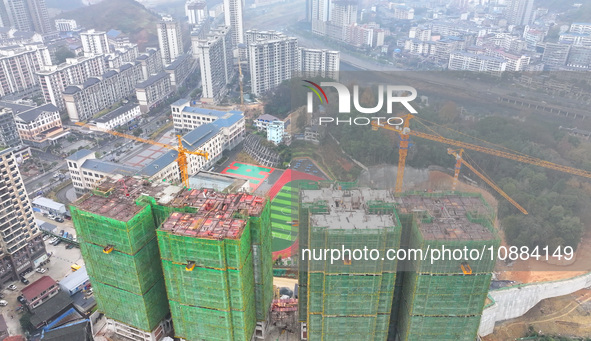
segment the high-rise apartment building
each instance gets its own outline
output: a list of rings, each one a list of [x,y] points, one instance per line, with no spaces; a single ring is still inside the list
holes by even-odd
[[[224,0],[224,10],[225,26],[229,26],[231,29],[232,39],[231,39],[233,47],[237,47],[239,43],[240,44],[244,43],[243,13],[243,0]]]
[[[0,50],[0,97],[19,92],[30,90],[39,84],[38,77],[34,74],[46,66],[51,65],[51,58],[48,49],[43,45],[24,45]]]
[[[59,65],[44,66],[37,74],[41,88],[46,102],[53,104],[61,110],[65,109],[65,103],[62,96],[63,92],[68,85],[77,84],[83,84],[89,78],[93,76],[99,76],[105,72],[104,56],[100,55],[95,56],[81,57],[68,59],[63,63]]]
[[[194,49],[200,62],[202,86],[203,92],[201,97],[216,102],[226,93],[226,85],[230,82],[233,77],[234,73],[232,57],[232,29],[228,26],[224,26],[211,31],[206,40],[194,40]]]
[[[56,29],[60,32],[68,32],[76,30],[78,27],[76,20],[72,19],[56,19],[55,22],[54,20]]]
[[[209,13],[208,9],[207,4],[204,0],[188,0],[185,4],[185,13],[188,19],[189,24],[196,25],[201,23],[209,18]]]
[[[506,9],[506,14],[505,16],[509,24],[521,26],[529,25],[533,22],[534,18],[534,13],[533,9],[534,4],[534,0],[509,0]]]
[[[44,36],[53,35],[57,32],[51,23],[50,23],[45,0],[6,0],[0,5],[2,13],[0,15],[4,27],[13,27],[19,30],[32,32],[32,30]]]
[[[18,133],[14,115],[15,113],[9,107],[0,108],[0,147],[15,147],[20,145],[22,141]]]
[[[259,95],[273,88],[278,85],[283,81],[291,78],[294,72],[299,71],[299,57],[298,42],[297,38],[286,36],[280,33],[277,38],[273,38],[269,40],[259,39],[248,44],[248,59],[251,77],[252,94]]]
[[[108,41],[107,36],[105,31],[98,31],[94,29],[91,29],[84,32],[80,33],[80,37],[84,53],[97,54],[107,54],[112,52]]]
[[[177,57],[184,53],[180,22],[174,20],[170,17],[163,17],[161,21],[157,25],[157,30],[159,45],[163,63],[165,65],[171,64]]]
[[[310,0],[310,5],[309,12],[312,29],[313,33],[321,35],[325,35],[327,31],[326,25],[329,19],[330,8],[332,4],[331,0]]]
[[[77,230],[82,252],[100,312],[104,313],[109,321],[108,326],[118,334],[139,341],[157,341],[171,334],[171,321],[166,318],[170,310],[174,327],[174,335],[187,340],[251,340],[252,336],[263,337],[273,295],[272,276],[270,205],[266,199],[244,193],[224,194],[209,190],[189,189],[170,185],[160,181],[152,183],[137,177],[116,176],[107,180],[75,203],[71,209],[74,224]]]
[[[340,66],[340,51],[313,49],[299,47],[299,68],[300,74],[304,77],[313,77],[318,76],[338,80],[338,74]]]
[[[36,225],[31,204],[11,148],[4,148],[0,152],[0,198],[2,204],[0,226],[3,236],[0,242],[0,283],[5,283],[19,279],[20,275],[27,269],[31,270],[38,267],[40,263],[47,259],[47,255],[41,232]]]

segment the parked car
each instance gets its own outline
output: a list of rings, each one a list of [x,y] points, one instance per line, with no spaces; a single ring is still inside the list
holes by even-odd
[[[42,268],[38,268],[35,270],[37,273],[44,274],[47,270],[43,268]]]
[[[0,299],[3,299],[5,296],[3,293],[0,293]]]
[[[64,219],[60,217],[55,217],[54,221],[55,220],[57,222],[63,223],[64,221]]]
[[[61,231],[60,229],[60,234],[58,235],[63,236],[64,236],[65,231],[62,229]]]
[[[24,302],[26,301],[22,295],[21,295],[17,297],[18,302],[20,302],[22,304],[26,303]]]
[[[66,246],[66,249],[71,249],[75,247],[75,245],[70,243]]]
[[[17,289],[16,285],[12,284],[8,286],[8,289],[12,291],[18,290]]]
[[[43,237],[43,239],[44,241],[50,238],[51,236],[47,234],[46,233]]]
[[[59,239],[55,242],[53,243],[51,243],[55,246],[59,245],[62,241],[63,240]]]
[[[29,280],[24,277],[21,277],[20,280],[23,284],[28,284],[30,283]]]
[[[47,217],[50,219],[52,219],[52,220],[56,218],[53,214],[49,214]]]
[[[58,241],[58,238],[56,237],[54,237],[50,239],[49,243],[52,244],[53,244]]]
[[[0,300],[0,306],[1,306],[3,307],[8,305],[8,302],[4,300]]]

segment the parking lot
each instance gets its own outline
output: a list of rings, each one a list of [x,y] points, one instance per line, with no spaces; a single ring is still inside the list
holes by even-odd
[[[326,178],[326,176],[310,159],[306,158],[299,158],[297,159],[293,159],[291,162],[290,167],[293,171],[294,170],[321,177]]]
[[[45,243],[47,252],[51,254],[50,262],[42,267],[47,270],[43,275],[34,271],[25,275],[25,277],[31,284],[43,276],[49,276],[58,282],[72,273],[71,264],[85,265],[84,264],[79,248],[66,249],[67,244],[63,242],[55,246],[48,243],[50,239],[46,239]],[[11,335],[20,334],[22,333],[19,320],[23,313],[23,311],[18,312],[17,310],[20,305],[16,298],[21,294],[21,290],[27,285],[17,281],[3,284],[1,292],[4,296],[3,300],[7,301],[8,305],[4,307],[0,307],[0,312],[4,317]],[[66,220],[62,223],[54,222],[36,213],[36,218],[50,222],[58,227],[58,232],[62,229],[75,234],[71,221]],[[16,290],[12,291],[7,288],[12,284],[16,285]]]

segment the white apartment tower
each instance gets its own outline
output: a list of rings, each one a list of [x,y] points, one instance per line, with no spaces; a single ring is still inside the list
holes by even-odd
[[[181,27],[179,22],[174,20],[170,17],[163,17],[161,21],[157,25],[157,30],[159,43],[163,64],[168,65],[172,63],[177,57],[184,53],[183,48]]]
[[[196,25],[201,23],[209,18],[209,14],[206,2],[203,0],[188,0],[185,4],[185,13],[188,19],[189,24]]]
[[[310,0],[311,2],[309,11],[310,19],[312,26],[312,32],[316,34],[322,35],[326,35],[326,25],[330,18],[329,15],[330,14],[331,0]]]
[[[239,44],[244,43],[243,15],[243,0],[224,0],[223,4],[224,6],[225,25],[230,27],[232,31],[232,43],[235,48]]]
[[[225,93],[226,86],[231,80],[233,76],[232,43],[232,29],[228,26],[223,26],[211,31],[206,39],[197,41],[195,47],[195,51],[200,62],[203,97],[216,103]]]
[[[534,0],[509,0],[507,7],[506,18],[509,24],[522,26],[529,25],[533,22],[534,18],[534,13],[533,8],[534,4]]]
[[[0,226],[4,237],[0,241],[0,283],[5,283],[12,280],[18,280],[20,275],[27,269],[34,269],[47,259],[47,255],[41,233],[35,222],[32,207],[13,153],[11,148],[0,150],[0,171],[3,175],[0,178],[0,217],[1,215]]]
[[[297,38],[291,37],[283,36],[279,38],[267,40],[260,39],[248,44],[248,56],[251,79],[252,94],[259,95],[277,86],[283,81],[291,78],[293,73],[299,71],[299,55]]]
[[[102,31],[98,31],[94,29],[93,29],[80,33],[80,37],[84,53],[97,54],[107,54],[112,52],[108,42],[106,32]]]
[[[323,49],[319,49],[299,48],[299,69],[303,77],[314,77],[318,76],[338,80],[338,75],[340,63],[340,52]]]

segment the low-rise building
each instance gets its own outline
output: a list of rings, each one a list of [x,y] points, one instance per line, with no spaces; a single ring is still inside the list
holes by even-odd
[[[305,141],[311,142],[315,144],[319,144],[323,139],[325,135],[325,126],[315,125],[313,126],[309,126],[305,127],[304,138]]]
[[[60,290],[60,288],[57,284],[54,279],[49,276],[42,276],[41,278],[22,289],[22,295],[26,301],[27,306],[31,309],[36,308],[47,301],[54,296],[57,295]]]
[[[278,121],[280,121],[280,119],[272,115],[268,114],[263,114],[258,117],[258,118],[254,120],[254,124],[258,131],[267,131],[267,128],[271,122]]]
[[[139,105],[134,103],[127,103],[112,111],[104,115],[97,118],[91,120],[90,123],[100,130],[112,130],[119,126],[130,122],[141,115],[141,113]]]
[[[89,277],[85,265],[80,268],[66,277],[59,282],[60,288],[71,296],[83,290],[89,289],[91,285]]]
[[[495,76],[499,76],[506,70],[507,62],[501,58],[471,53],[463,51],[455,51],[450,54],[450,58],[448,66],[449,70],[457,70],[486,73]]]
[[[172,86],[169,73],[163,71],[150,77],[145,81],[140,83],[135,86],[136,97],[140,105],[140,109],[142,113],[146,113],[159,104],[173,93],[174,90]]]
[[[278,145],[283,142],[285,134],[285,123],[282,121],[277,120],[270,123],[267,128],[267,140],[274,143],[276,145]]]
[[[13,110],[16,126],[19,135],[23,142],[34,147],[43,148],[55,143],[60,139],[69,134],[68,129],[63,127],[58,108],[50,103],[36,107],[17,103],[3,102],[0,105],[5,105],[9,107]]]
[[[48,198],[42,197],[38,197],[34,199],[33,198],[32,203],[33,211],[41,212],[42,213],[51,214],[55,216],[64,217],[67,211],[65,205],[61,203],[56,202]]]

